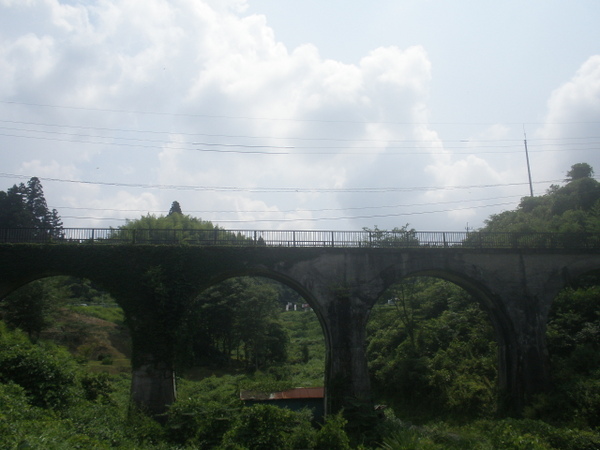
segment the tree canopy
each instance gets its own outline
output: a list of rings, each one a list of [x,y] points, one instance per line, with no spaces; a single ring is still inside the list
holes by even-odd
[[[178,201],[174,201],[172,204],[168,214],[168,216],[172,216],[171,215],[176,213],[179,214],[183,214],[181,207]]]
[[[583,178],[590,178],[593,176],[594,172],[593,168],[589,164],[585,163],[578,163],[571,166],[571,169],[567,173],[567,181],[572,181],[577,180]]]
[[[516,210],[504,212],[492,215],[486,220],[483,231],[502,232],[600,232],[600,183],[591,177],[593,173],[592,167],[585,163],[580,163],[572,166],[567,173],[567,184],[563,186],[552,185],[544,195],[532,197],[524,197]]]
[[[42,230],[49,230],[53,236],[59,236],[63,225],[60,217],[55,209],[49,210],[44,195],[42,186],[40,180],[36,177],[32,177],[26,184],[22,183],[18,185],[14,185],[6,191],[0,191],[0,228],[28,228]]]

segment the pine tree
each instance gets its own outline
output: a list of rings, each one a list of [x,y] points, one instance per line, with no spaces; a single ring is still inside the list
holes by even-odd
[[[14,185],[5,192],[0,190],[0,228],[26,228],[38,230],[44,230],[47,235],[48,231],[52,237],[59,237],[62,233],[63,225],[58,212],[54,209],[50,211],[47,205],[40,180],[36,177],[32,177],[25,186],[22,182],[18,185]]]
[[[175,213],[182,214],[183,214],[182,211],[181,207],[178,201],[173,201],[171,207],[169,211],[168,216],[170,216]]]

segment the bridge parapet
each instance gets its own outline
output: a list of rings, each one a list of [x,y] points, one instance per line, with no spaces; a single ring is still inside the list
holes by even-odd
[[[0,243],[90,244],[134,244],[256,247],[257,246],[280,247],[353,248],[463,248],[486,249],[600,249],[600,234],[596,233],[487,232],[483,231],[462,232],[452,231],[421,232],[412,230],[400,231],[370,230],[354,231],[295,230],[229,230],[218,228],[208,230],[190,229],[126,229],[104,228],[65,228],[59,231],[28,228],[0,229]]]

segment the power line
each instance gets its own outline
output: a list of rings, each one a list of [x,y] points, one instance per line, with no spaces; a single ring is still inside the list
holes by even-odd
[[[28,102],[4,101],[0,100],[0,104],[24,106],[30,106],[43,108],[64,109],[81,111],[133,114],[178,117],[197,117],[213,119],[248,120],[276,121],[291,122],[301,122],[363,124],[384,124],[407,125],[494,125],[496,122],[413,122],[391,121],[368,121],[346,120],[304,119],[287,118],[277,117],[260,117],[244,116],[222,115],[191,113],[179,113],[171,112],[98,108],[64,105],[47,104]],[[568,122],[554,122],[551,124],[599,124],[599,121],[570,121]],[[548,122],[522,122],[504,122],[509,125],[535,124],[548,124]]]
[[[506,144],[467,146],[432,145],[396,146],[388,145],[377,147],[363,147],[351,146],[349,151],[347,146],[312,147],[289,145],[245,144],[206,142],[183,142],[121,137],[101,136],[39,130],[17,130],[37,133],[61,135],[87,139],[63,139],[54,137],[1,133],[0,136],[57,142],[99,145],[118,147],[165,149],[211,153],[257,155],[311,155],[315,156],[330,155],[363,155],[368,154],[382,156],[407,155],[425,155],[448,154],[448,150],[462,149],[462,152],[452,152],[453,155],[482,154],[490,155],[495,154],[513,154],[521,153],[517,145]],[[600,148],[600,140],[568,144],[575,147],[547,148],[536,150],[530,150],[530,153],[567,152],[596,150]],[[552,143],[537,143],[535,147],[557,146]],[[515,150],[493,150],[481,151],[482,148],[502,148]],[[369,149],[377,151],[377,153],[359,150]],[[404,149],[405,151],[389,151],[395,149]],[[262,148],[278,150],[256,150]],[[439,151],[425,151],[434,148]],[[214,148],[201,148],[199,145]],[[576,147],[584,144],[588,147]],[[244,150],[234,150],[239,147]],[[1,130],[8,127],[0,127]]]
[[[409,212],[405,212],[389,214],[360,215],[354,216],[346,216],[294,218],[266,219],[253,219],[249,220],[241,219],[220,219],[210,220],[211,222],[219,224],[222,223],[260,223],[264,222],[279,223],[285,223],[303,221],[311,222],[324,221],[353,220],[376,219],[434,214],[467,210],[475,208],[485,208],[512,205],[515,204],[512,202],[501,202],[503,203],[490,204],[482,206],[468,206],[462,207],[429,211]],[[63,219],[93,220],[116,221],[124,221],[131,220],[126,218],[106,217],[79,216],[62,216]]]
[[[269,211],[271,210],[186,210],[186,213],[205,214],[247,214],[251,213],[270,214],[302,213],[307,212],[313,213],[318,212],[325,212],[346,211],[376,209],[385,209],[405,207],[413,207],[462,203],[466,203],[464,199],[458,200],[439,202],[419,203],[388,205],[351,207],[341,208],[298,209]],[[159,213],[165,213],[165,210],[129,209],[99,208],[82,207],[60,206],[52,206],[53,209],[62,210],[106,211],[115,212]],[[467,203],[473,203],[497,200],[522,198],[522,196],[516,196],[507,196],[478,199],[469,199]],[[479,205],[475,205],[472,207],[479,207]]]
[[[264,193],[377,193],[455,190],[517,186],[529,184],[521,182],[475,185],[443,186],[397,187],[390,186],[388,187],[367,187],[345,188],[315,188],[293,187],[256,187],[214,186],[170,185],[155,184],[133,183],[106,182],[62,179],[46,177],[37,177],[43,181],[88,185],[92,185],[112,187],[122,187],[167,190],[207,191],[218,192],[241,192]],[[30,179],[32,176],[6,173],[0,173],[0,177],[7,178]],[[559,182],[563,180],[546,180],[537,182],[534,184],[543,184]]]
[[[193,133],[175,130],[169,130],[118,128],[75,125],[55,124],[0,119],[0,123],[7,123],[19,125],[36,126],[55,128],[69,128],[83,130],[105,131],[123,133],[132,133],[177,135],[199,137],[199,136],[216,138],[257,139],[295,141],[324,141],[347,142],[378,142],[382,143],[397,142],[405,143],[410,142],[414,143],[433,142],[437,144],[438,140],[404,139],[371,139],[357,138],[349,139],[345,138],[299,137],[287,137],[244,135],[220,134],[201,133],[195,132]],[[516,138],[514,139],[470,139],[444,140],[444,142],[476,143],[487,142],[512,142],[516,145],[523,141]],[[592,139],[600,139],[600,136],[590,136],[586,137],[569,137],[536,139],[535,142],[538,142]],[[38,131],[12,127],[2,127],[7,129],[29,131]]]

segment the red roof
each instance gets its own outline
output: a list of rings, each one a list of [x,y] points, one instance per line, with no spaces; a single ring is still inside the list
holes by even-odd
[[[270,393],[251,391],[241,391],[240,396],[241,400],[269,400],[292,399],[322,398],[324,398],[324,387],[314,387],[312,388],[296,388],[284,391]]]

